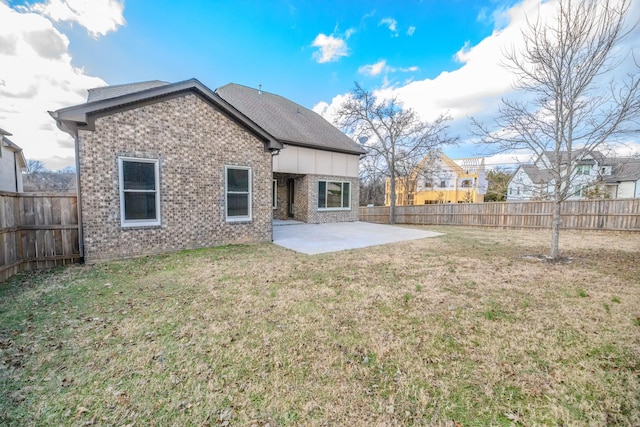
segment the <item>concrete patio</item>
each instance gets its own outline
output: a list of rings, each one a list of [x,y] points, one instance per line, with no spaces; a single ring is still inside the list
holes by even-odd
[[[435,237],[442,235],[441,233],[402,227],[362,222],[351,222],[316,224],[308,224],[296,221],[273,221],[273,243],[295,251],[310,255],[360,248],[410,240]]]

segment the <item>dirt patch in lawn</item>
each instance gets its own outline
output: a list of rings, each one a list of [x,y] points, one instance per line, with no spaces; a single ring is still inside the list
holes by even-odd
[[[77,267],[19,278],[0,287],[0,424],[19,425],[403,425],[640,425],[640,247],[638,234],[563,232],[561,248],[572,263],[548,264],[524,256],[546,252],[548,232],[431,227],[445,236],[316,256],[301,255],[271,244],[223,247],[88,267]]]

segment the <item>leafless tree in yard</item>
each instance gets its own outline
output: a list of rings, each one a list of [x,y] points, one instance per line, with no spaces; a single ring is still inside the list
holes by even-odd
[[[360,206],[372,205],[379,206],[384,205],[385,189],[385,183],[384,178],[386,175],[386,168],[382,165],[381,158],[367,154],[361,158],[359,175],[360,181]]]
[[[522,34],[525,46],[520,50],[513,48],[505,52],[505,66],[517,76],[516,88],[525,96],[525,100],[511,100],[503,99],[493,129],[472,119],[474,127],[485,142],[491,144],[494,152],[507,152],[524,149],[531,151],[535,157],[541,157],[545,152],[552,153],[556,159],[565,158],[565,162],[558,161],[549,166],[553,184],[550,196],[554,204],[549,258],[559,258],[559,239],[562,202],[571,196],[572,181],[576,176],[578,161],[599,149],[603,150],[623,137],[639,133],[638,119],[640,112],[640,76],[638,63],[632,52],[622,52],[617,49],[635,26],[626,25],[631,0],[588,0],[580,1],[560,0],[553,21],[543,23],[540,18],[529,20]],[[630,54],[635,66],[623,79],[611,77],[612,72],[628,59]]]
[[[340,107],[336,115],[336,123],[348,133],[358,138],[367,136],[363,146],[370,156],[382,159],[381,168],[390,180],[390,223],[395,224],[396,190],[396,180],[412,166],[417,165],[427,154],[436,152],[446,145],[456,143],[458,138],[450,137],[447,133],[450,116],[443,114],[430,123],[422,120],[413,109],[404,109],[395,97],[388,100],[379,99],[356,83],[348,98]]]

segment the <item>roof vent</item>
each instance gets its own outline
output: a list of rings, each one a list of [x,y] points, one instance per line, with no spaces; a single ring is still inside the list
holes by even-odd
[[[261,95],[262,95],[262,84],[259,84],[258,87],[258,94]]]

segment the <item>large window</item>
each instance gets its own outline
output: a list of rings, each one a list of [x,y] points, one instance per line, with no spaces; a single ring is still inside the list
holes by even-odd
[[[159,167],[158,159],[126,158],[119,158],[119,171],[121,218],[122,227],[141,226],[155,226],[160,225]]]
[[[233,166],[225,166],[226,184],[226,215],[227,221],[244,221],[251,220],[251,169],[247,167]]]
[[[345,182],[319,181],[318,194],[318,209],[350,209],[350,182]]]

